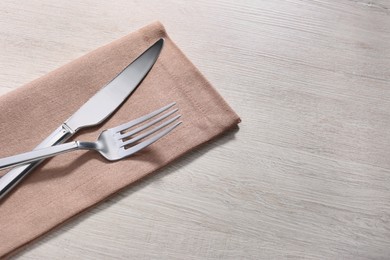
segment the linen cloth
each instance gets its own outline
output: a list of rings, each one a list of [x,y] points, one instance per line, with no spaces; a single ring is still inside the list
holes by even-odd
[[[61,155],[46,161],[38,167],[0,203],[0,257],[5,257],[69,219],[129,185],[135,181],[157,170],[198,146],[216,137],[239,123],[239,117],[171,40],[160,22],[156,22],[105,46],[101,47],[30,83],[0,97],[0,158],[31,150],[71,115],[84,103],[144,51],[161,37],[165,39],[164,46],[156,63],[142,83],[124,104],[101,126],[83,130],[70,140],[95,141],[101,131],[128,121],[175,101],[182,115],[183,124],[167,136],[135,156],[115,162],[109,162],[94,151],[79,151]],[[1,175],[7,172],[2,170]]]

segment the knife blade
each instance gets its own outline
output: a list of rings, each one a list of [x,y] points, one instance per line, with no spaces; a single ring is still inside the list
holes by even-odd
[[[67,120],[49,135],[43,142],[38,145],[35,149],[51,146],[65,142],[67,140],[80,129],[97,125],[101,123],[111,115],[128,97],[137,87],[142,81],[154,65],[161,51],[164,41],[162,37],[138,57],[104,87],[100,90],[85,103]],[[0,200],[38,165],[43,161],[39,161],[21,166],[13,169],[5,174],[0,180]]]

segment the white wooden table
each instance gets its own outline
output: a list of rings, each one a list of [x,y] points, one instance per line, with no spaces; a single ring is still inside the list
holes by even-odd
[[[0,8],[0,95],[10,91],[98,47],[156,20],[161,20],[172,38],[204,74],[243,119],[239,129],[189,154],[159,173],[148,178],[52,232],[16,255],[22,259],[390,259],[390,2],[386,0],[359,0],[187,1],[133,1],[123,0],[109,1],[1,0]]]

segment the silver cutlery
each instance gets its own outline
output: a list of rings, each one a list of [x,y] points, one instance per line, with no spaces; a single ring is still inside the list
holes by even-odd
[[[97,125],[101,123],[108,117],[122,104],[141,82],[151,69],[155,63],[163,46],[164,39],[160,39],[137,58],[112,80],[103,88],[99,91],[83,105],[67,120],[53,132],[41,143],[34,149],[39,149],[56,145],[64,142],[68,139],[80,129]],[[38,165],[42,162],[38,161],[33,163],[20,166],[9,171],[0,180],[0,199],[2,198]]]
[[[2,169],[43,159],[64,153],[77,150],[93,150],[98,152],[108,160],[111,161],[119,160],[129,156],[147,147],[155,142],[169,133],[181,123],[176,121],[180,118],[180,115],[166,119],[178,111],[177,109],[165,112],[175,105],[174,102],[151,113],[116,127],[108,129],[102,132],[96,142],[90,142],[76,141],[35,150],[25,153],[1,159],[0,160],[0,169]],[[154,118],[164,112],[166,113],[157,118]],[[152,128],[155,125],[162,121],[162,123]]]

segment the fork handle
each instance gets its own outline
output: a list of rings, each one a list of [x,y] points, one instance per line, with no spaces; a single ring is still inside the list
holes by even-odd
[[[63,144],[57,145],[51,147],[43,148],[20,154],[0,159],[0,170],[3,169],[13,167],[13,166],[25,164],[54,156],[60,154],[72,151],[81,149],[85,149],[84,147],[80,147],[80,142],[76,141],[75,142],[71,142]]]

